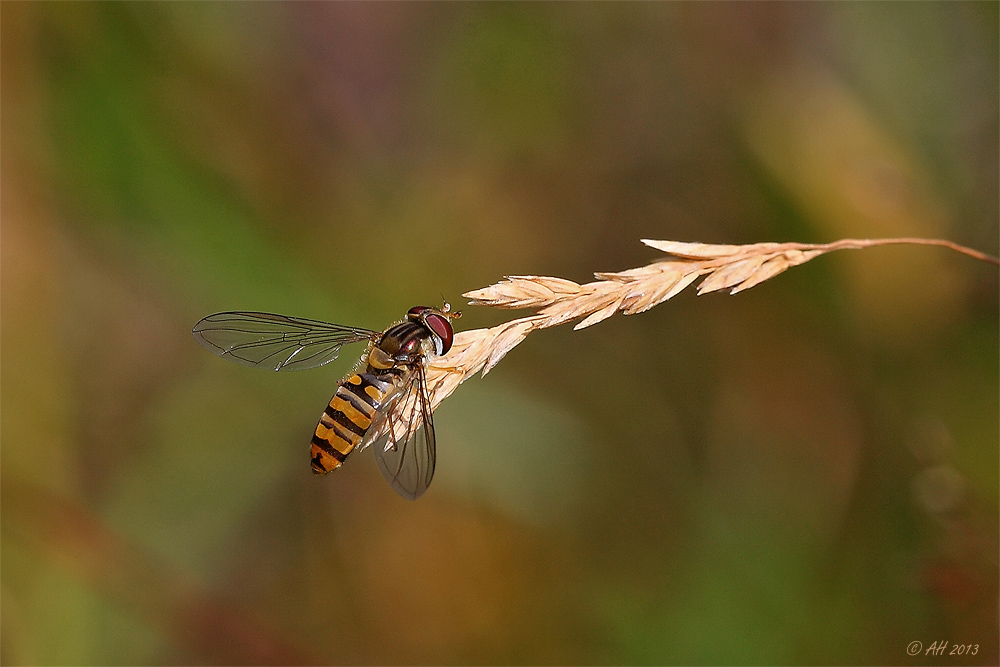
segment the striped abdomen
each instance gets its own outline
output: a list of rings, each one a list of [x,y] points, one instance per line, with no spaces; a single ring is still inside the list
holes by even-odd
[[[339,467],[350,453],[362,440],[369,429],[376,413],[393,387],[391,374],[377,375],[366,372],[353,374],[341,382],[335,394],[321,417],[312,440],[311,453],[311,463],[313,471],[318,474],[327,473]]]

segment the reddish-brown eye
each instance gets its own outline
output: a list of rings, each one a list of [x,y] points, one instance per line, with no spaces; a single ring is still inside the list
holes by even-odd
[[[446,317],[432,313],[425,316],[424,320],[426,324],[441,340],[441,349],[438,354],[446,354],[451,348],[453,341],[453,329],[449,321]]]
[[[407,313],[407,319],[419,319],[420,315],[426,311],[431,309],[426,306],[415,306],[410,309]]]

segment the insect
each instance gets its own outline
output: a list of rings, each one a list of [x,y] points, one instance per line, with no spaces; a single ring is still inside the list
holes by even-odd
[[[355,371],[342,380],[320,419],[311,442],[311,467],[316,474],[324,474],[339,468],[353,451],[373,444],[380,473],[402,497],[414,500],[427,490],[435,471],[436,443],[425,368],[433,358],[446,354],[452,345],[454,334],[451,321],[461,316],[446,303],[439,309],[421,305],[410,308],[404,319],[381,332],[276,314],[253,312],[220,312],[201,319],[191,331],[196,340],[210,352],[243,365],[277,371],[301,370],[319,367],[335,359],[344,345],[365,341],[369,343]]]

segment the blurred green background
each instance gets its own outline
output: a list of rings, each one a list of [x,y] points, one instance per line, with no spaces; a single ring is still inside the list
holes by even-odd
[[[533,334],[484,379],[471,379],[437,411],[438,470],[432,489],[416,504],[402,500],[384,483],[367,451],[330,477],[309,471],[308,442],[318,416],[359,349],[319,371],[275,374],[230,365],[201,350],[188,333],[198,318],[221,309],[263,310],[381,329],[416,304],[436,304],[514,273],[552,275],[585,282],[593,272],[621,270],[659,259],[639,238],[731,243],[899,236],[939,237],[998,253],[998,7],[997,3],[364,4],[4,3],[2,17],[2,659],[3,664],[998,664],[998,276],[996,268],[938,248],[902,246],[829,254],[738,296],[683,294],[645,314],[612,319],[578,333],[565,326]],[[974,656],[909,657],[909,642],[979,645]],[[513,314],[467,306],[462,328],[495,325]]]

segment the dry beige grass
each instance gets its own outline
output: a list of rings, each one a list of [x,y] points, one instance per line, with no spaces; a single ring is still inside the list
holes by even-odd
[[[697,289],[699,294],[728,289],[733,294],[754,286],[790,268],[833,250],[865,248],[878,245],[901,244],[933,245],[946,247],[980,260],[1000,265],[999,259],[944,240],[903,238],[864,240],[847,239],[824,245],[793,243],[763,243],[747,245],[715,245],[648,240],[642,242],[673,257],[644,267],[613,273],[596,273],[597,281],[584,284],[558,278],[539,276],[511,276],[493,285],[464,294],[472,305],[484,305],[508,309],[534,308],[536,314],[512,320],[491,328],[459,332],[449,353],[435,360],[429,368],[427,377],[433,405],[437,406],[470,376],[481,370],[484,375],[531,332],[582,318],[573,329],[580,329],[595,324],[618,312],[629,315],[645,311],[671,298],[704,275]]]

